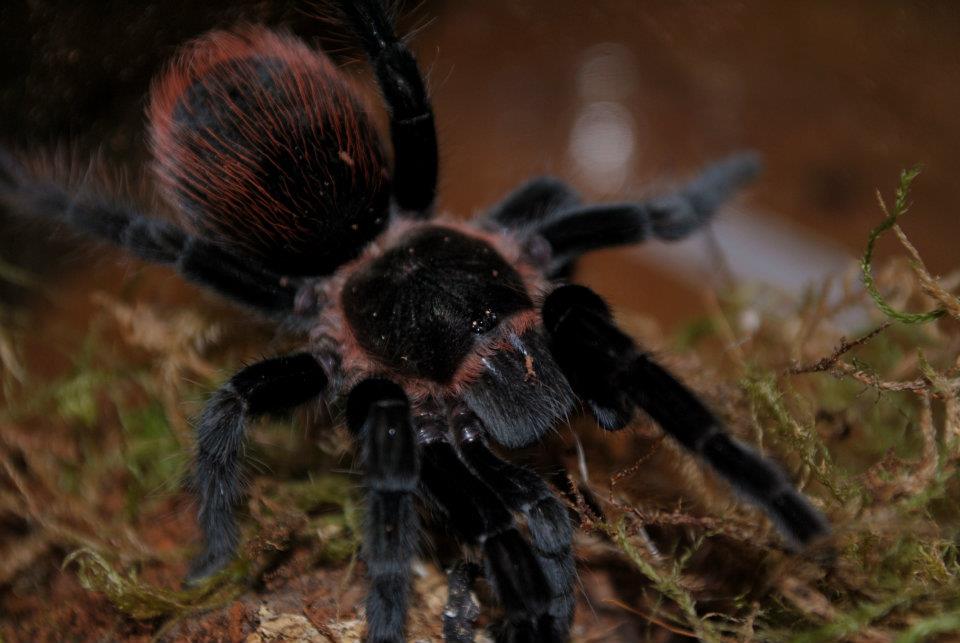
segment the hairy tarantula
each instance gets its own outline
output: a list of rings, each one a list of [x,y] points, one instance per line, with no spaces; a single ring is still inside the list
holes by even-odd
[[[602,298],[583,286],[561,284],[573,261],[589,251],[651,238],[680,239],[706,223],[729,195],[756,173],[756,159],[745,154],[716,163],[674,194],[640,203],[584,205],[567,185],[551,178],[532,179],[478,219],[462,222],[433,216],[439,160],[433,114],[417,64],[377,0],[339,0],[338,6],[368,55],[389,112],[393,161],[391,170],[368,116],[345,79],[326,56],[290,35],[255,26],[207,34],[190,45],[153,86],[148,121],[154,169],[166,199],[189,220],[191,232],[107,199],[73,194],[53,183],[33,177],[7,154],[0,160],[0,199],[23,214],[58,220],[152,262],[174,266],[183,276],[274,320],[303,339],[303,351],[255,363],[238,372],[212,396],[199,419],[193,484],[204,542],[187,582],[208,578],[232,559],[240,541],[234,512],[242,494],[241,462],[247,425],[252,419],[317,400],[346,400],[346,423],[360,445],[367,493],[363,548],[369,580],[366,608],[369,641],[403,641],[412,559],[417,550],[421,501],[482,561],[482,570],[505,614],[495,629],[501,641],[565,641],[574,613],[575,566],[570,543],[574,526],[568,511],[536,472],[503,459],[502,451],[532,444],[583,404],[605,430],[620,430],[641,409],[767,512],[793,547],[827,533],[826,519],[793,487],[779,467],[731,437],[703,403],[616,327]],[[474,572],[459,564],[451,574],[450,607],[444,614],[446,639],[473,641],[468,595]]]

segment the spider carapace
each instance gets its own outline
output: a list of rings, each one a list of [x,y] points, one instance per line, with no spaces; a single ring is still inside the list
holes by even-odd
[[[742,153],[712,165],[675,193],[643,202],[585,205],[567,185],[550,177],[531,180],[471,222],[434,217],[438,162],[433,114],[418,66],[377,0],[339,0],[338,9],[370,59],[390,118],[391,163],[349,82],[325,55],[291,35],[256,26],[212,33],[194,41],[154,84],[148,113],[155,174],[165,197],[186,223],[176,226],[108,198],[70,190],[27,173],[9,154],[0,154],[0,200],[25,216],[58,220],[152,262],[170,265],[186,277],[270,319],[302,340],[302,350],[245,367],[212,395],[198,421],[193,485],[204,542],[188,581],[206,579],[233,559],[241,537],[234,512],[242,497],[242,458],[247,424],[254,418],[316,401],[345,402],[346,422],[359,444],[367,493],[362,554],[367,566],[366,635],[372,641],[403,641],[410,588],[410,566],[418,550],[422,502],[462,544],[464,558],[481,564],[454,564],[443,630],[448,641],[473,641],[470,587],[477,573],[483,574],[504,614],[491,628],[501,641],[567,641],[575,606],[576,567],[571,545],[574,526],[571,514],[535,471],[507,461],[504,451],[533,443],[583,405],[608,431],[625,427],[639,408],[768,513],[792,547],[826,534],[827,522],[775,464],[731,437],[701,401],[617,328],[604,301],[586,287],[564,283],[574,261],[589,251],[653,238],[680,239],[706,223],[722,203],[757,171],[754,156]]]

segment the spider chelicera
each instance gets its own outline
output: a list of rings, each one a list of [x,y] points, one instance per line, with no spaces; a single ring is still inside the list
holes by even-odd
[[[679,443],[699,456],[767,512],[794,547],[827,533],[827,523],[775,465],[728,435],[705,405],[615,326],[603,300],[586,287],[561,283],[574,260],[592,250],[655,238],[678,239],[698,229],[757,168],[752,155],[738,155],[713,165],[674,194],[644,202],[585,206],[565,183],[544,177],[527,182],[482,216],[465,222],[433,215],[438,165],[433,114],[418,67],[377,0],[339,1],[339,9],[368,54],[390,115],[392,171],[361,103],[329,58],[290,35],[258,27],[209,34],[192,43],[152,88],[148,125],[156,175],[166,199],[189,221],[188,231],[105,198],[79,195],[28,174],[7,154],[0,164],[0,197],[20,213],[63,221],[95,237],[123,247],[142,259],[175,267],[183,276],[270,318],[302,339],[302,351],[246,366],[211,396],[197,424],[197,450],[192,480],[204,542],[187,582],[204,580],[232,560],[240,538],[234,512],[242,494],[241,458],[249,421],[316,400],[345,400],[347,424],[360,446],[367,492],[362,553],[368,570],[367,635],[371,641],[403,641],[410,584],[410,564],[418,549],[419,501],[440,516],[480,566],[505,614],[495,630],[502,641],[562,641],[568,639],[574,608],[573,524],[567,509],[534,471],[503,459],[502,451],[534,443],[583,404],[605,430],[621,429],[640,407]],[[450,605],[444,616],[447,641],[473,640],[468,593],[474,574],[461,564],[451,573]]]

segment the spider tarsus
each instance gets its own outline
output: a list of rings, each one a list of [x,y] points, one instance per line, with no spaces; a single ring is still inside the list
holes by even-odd
[[[752,181],[759,173],[762,167],[759,154],[749,151],[734,154],[709,165],[696,176],[674,193],[649,201],[649,212],[652,233],[659,238],[670,241],[682,239],[711,219],[722,205],[732,197],[734,193]]]
[[[472,589],[476,578],[480,571],[477,565],[460,559],[452,567],[448,573],[448,597],[443,614],[443,635],[445,643],[474,643],[474,625],[480,614],[480,608],[473,596]]]

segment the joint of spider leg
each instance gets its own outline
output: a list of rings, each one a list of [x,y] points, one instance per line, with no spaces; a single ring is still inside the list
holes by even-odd
[[[476,441],[482,439],[484,431],[479,419],[473,411],[465,404],[461,401],[456,401],[453,406],[450,413],[450,429],[459,444],[468,444]]]
[[[368,469],[366,484],[373,490],[391,492],[405,492],[415,485],[418,477],[418,454],[414,436],[410,432],[407,424],[409,407],[405,400],[395,399],[380,399],[373,404],[364,431],[363,457]]]
[[[320,311],[327,303],[327,298],[325,294],[312,284],[308,282],[298,290],[294,302],[294,315],[305,316],[314,314]]]
[[[249,414],[250,406],[250,402],[248,398],[240,393],[235,385],[232,381],[228,381],[223,385],[222,390],[223,394],[236,401],[239,407],[241,413],[244,417]]]
[[[708,429],[704,431],[703,435],[697,437],[691,446],[692,450],[697,453],[702,453],[706,444],[712,439],[719,434],[725,434],[724,430],[717,424],[712,424]]]
[[[550,243],[541,234],[533,233],[526,238],[523,242],[521,248],[522,255],[524,259],[538,269],[545,271],[551,264],[554,258]]]
[[[556,289],[547,297],[542,313],[545,323],[552,334],[558,334],[565,323],[576,313],[590,312],[605,320],[611,320],[611,313],[609,308],[602,298],[588,288],[577,285],[566,285]]]
[[[311,354],[318,363],[323,371],[329,383],[330,390],[339,390],[343,382],[342,366],[342,359],[338,347],[332,338],[327,335],[323,335],[315,339],[315,346]]]
[[[367,434],[366,430],[370,420],[370,411],[377,404],[386,401],[394,401],[406,405],[406,397],[402,389],[392,381],[376,378],[369,378],[355,385],[347,396],[346,405],[346,424],[351,433],[358,439],[365,439]]]
[[[417,442],[422,445],[426,445],[447,439],[448,430],[441,406],[435,401],[431,399],[418,405],[415,410],[413,420]]]

